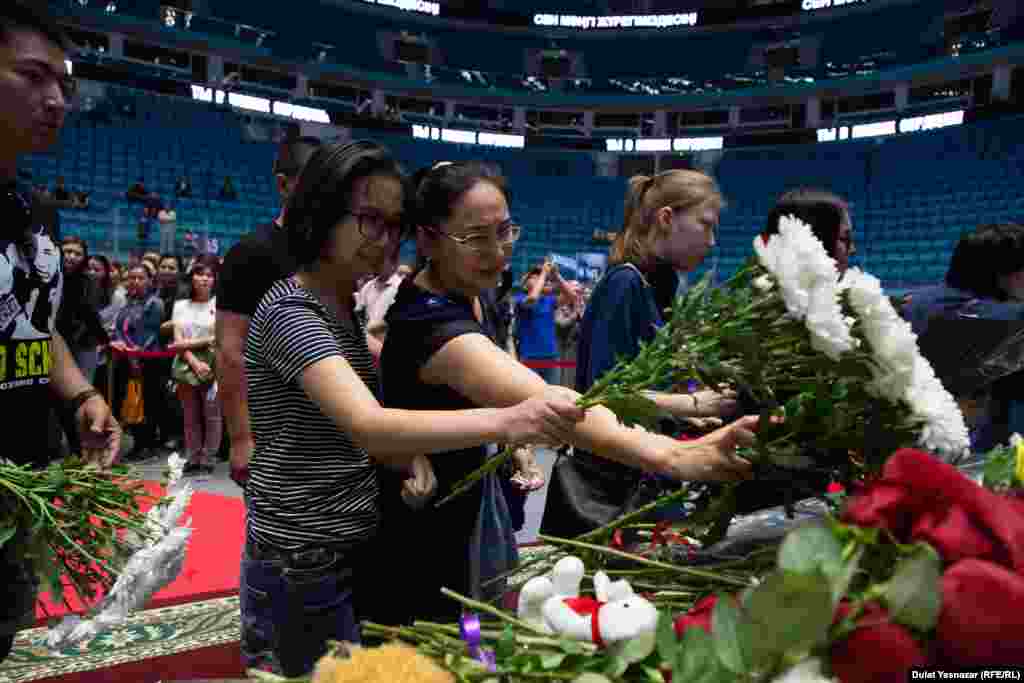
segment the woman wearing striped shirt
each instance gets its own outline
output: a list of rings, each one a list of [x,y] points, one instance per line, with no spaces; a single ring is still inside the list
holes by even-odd
[[[255,447],[247,489],[248,525],[241,591],[243,646],[251,667],[259,653],[268,651],[285,677],[307,675],[330,639],[358,641],[355,593],[360,567],[367,561],[366,542],[376,533],[379,515],[376,464],[413,474],[405,483],[406,496],[427,495],[433,487],[432,474],[421,455],[469,448],[494,441],[528,442],[533,439],[554,443],[566,438],[583,413],[558,392],[503,409],[412,412],[381,407],[376,370],[354,308],[355,282],[378,271],[397,248],[402,233],[404,196],[401,170],[385,149],[368,142],[346,145],[326,145],[315,153],[303,171],[287,209],[285,226],[300,269],[294,276],[276,283],[262,300],[250,324],[245,353],[249,404]]]

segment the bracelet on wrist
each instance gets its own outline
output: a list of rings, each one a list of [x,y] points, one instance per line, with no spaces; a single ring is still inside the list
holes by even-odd
[[[101,397],[102,395],[96,388],[90,388],[82,391],[77,394],[71,399],[70,404],[72,414],[77,414],[78,410],[89,400],[95,397]]]

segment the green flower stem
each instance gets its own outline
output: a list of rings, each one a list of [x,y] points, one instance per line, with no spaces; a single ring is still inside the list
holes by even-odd
[[[644,518],[653,510],[685,498],[691,493],[689,488],[684,485],[681,489],[666,496],[660,498],[639,508],[635,511],[619,518],[599,528],[580,536],[578,540],[585,543],[603,539],[606,535],[610,536],[616,529],[622,528]]]
[[[632,554],[601,546],[583,542],[556,538],[538,534],[539,539],[550,543],[583,549],[631,560],[639,564],[664,569],[668,571],[705,579],[714,583],[723,583],[735,586],[748,587],[748,583],[729,577],[720,575],[713,572],[682,566],[678,566],[648,559]]]
[[[543,636],[549,635],[542,630],[528,623],[512,617],[500,610],[488,604],[469,598],[443,587],[441,591],[444,595],[471,609],[488,614],[519,628]]]

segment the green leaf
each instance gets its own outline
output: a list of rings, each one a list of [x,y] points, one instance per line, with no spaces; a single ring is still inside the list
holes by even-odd
[[[506,626],[499,641],[496,643],[495,651],[497,659],[502,660],[512,657],[515,653],[517,648],[515,637],[515,632],[511,626]]]
[[[666,611],[660,612],[656,630],[656,644],[659,657],[665,662],[669,663],[673,662],[677,651],[679,650],[679,644],[674,627],[674,619],[670,613]]]
[[[741,615],[739,611],[728,597],[720,597],[715,606],[712,615],[712,628],[715,650],[719,660],[724,667],[735,674],[746,674],[749,668],[749,631],[745,623],[741,619]]]
[[[562,665],[562,664],[568,655],[564,653],[545,653],[540,655],[540,665],[542,669],[549,670],[555,669]]]
[[[559,643],[560,649],[567,654],[576,655],[582,654],[584,651],[582,644],[578,641],[567,639],[562,639]]]
[[[846,383],[842,381],[839,381],[834,384],[832,388],[832,399],[836,401],[841,401],[847,398],[849,393],[849,389]]]
[[[607,408],[613,412],[625,425],[630,426],[638,424],[646,426],[654,426],[662,414],[661,409],[654,402],[639,394],[616,394],[606,398],[602,403]]]
[[[893,619],[899,623],[926,631],[934,628],[941,608],[941,591],[940,587],[941,561],[937,553],[929,545],[921,544],[916,552],[900,561],[897,565],[893,577],[885,586],[884,597]]]
[[[823,525],[812,524],[801,527],[787,534],[780,548],[778,556],[778,567],[783,570],[803,574],[810,574],[817,571],[831,580],[839,575],[843,567],[841,546],[830,529]]]
[[[588,672],[580,675],[580,676],[574,679],[572,683],[612,683],[607,677],[600,674]]]
[[[783,571],[770,574],[755,590],[751,596],[748,611],[748,618],[753,636],[751,640],[752,662],[751,668],[762,669],[788,652],[809,650],[824,638],[833,617],[832,594],[828,579],[820,573],[804,574]]]
[[[645,660],[655,650],[657,637],[655,632],[646,632],[627,641],[617,644],[613,649],[614,654],[624,660],[629,664],[633,664]]]
[[[0,549],[17,533],[18,527],[16,525],[0,529]]]
[[[861,560],[865,551],[864,547],[859,547],[849,559],[844,562],[842,568],[835,576],[831,578],[832,588],[833,605],[837,605],[841,599],[847,592],[859,568]]]
[[[607,664],[603,671],[604,674],[614,679],[620,678],[625,673],[629,666],[629,664],[624,658],[613,656],[608,659]]]
[[[715,652],[712,638],[701,628],[689,628],[685,634],[673,670],[673,681],[679,681],[689,683],[710,683],[719,679],[722,672]]]

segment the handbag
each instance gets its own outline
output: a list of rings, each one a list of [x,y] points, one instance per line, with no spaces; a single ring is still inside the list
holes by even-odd
[[[125,396],[122,402],[121,409],[121,422],[125,425],[139,425],[145,420],[142,379],[138,377],[133,377],[128,380],[126,387]]]
[[[678,487],[678,483],[647,476],[639,470],[583,452],[571,453],[567,447],[560,451],[552,470],[541,527],[541,534],[562,538],[574,538],[606,525],[620,517],[635,511]]]
[[[191,367],[179,353],[174,359],[171,371],[171,377],[177,384],[188,384],[192,386],[198,386],[213,380],[200,380]],[[197,359],[205,363],[215,372],[215,365],[216,355],[213,347],[191,352]]]

